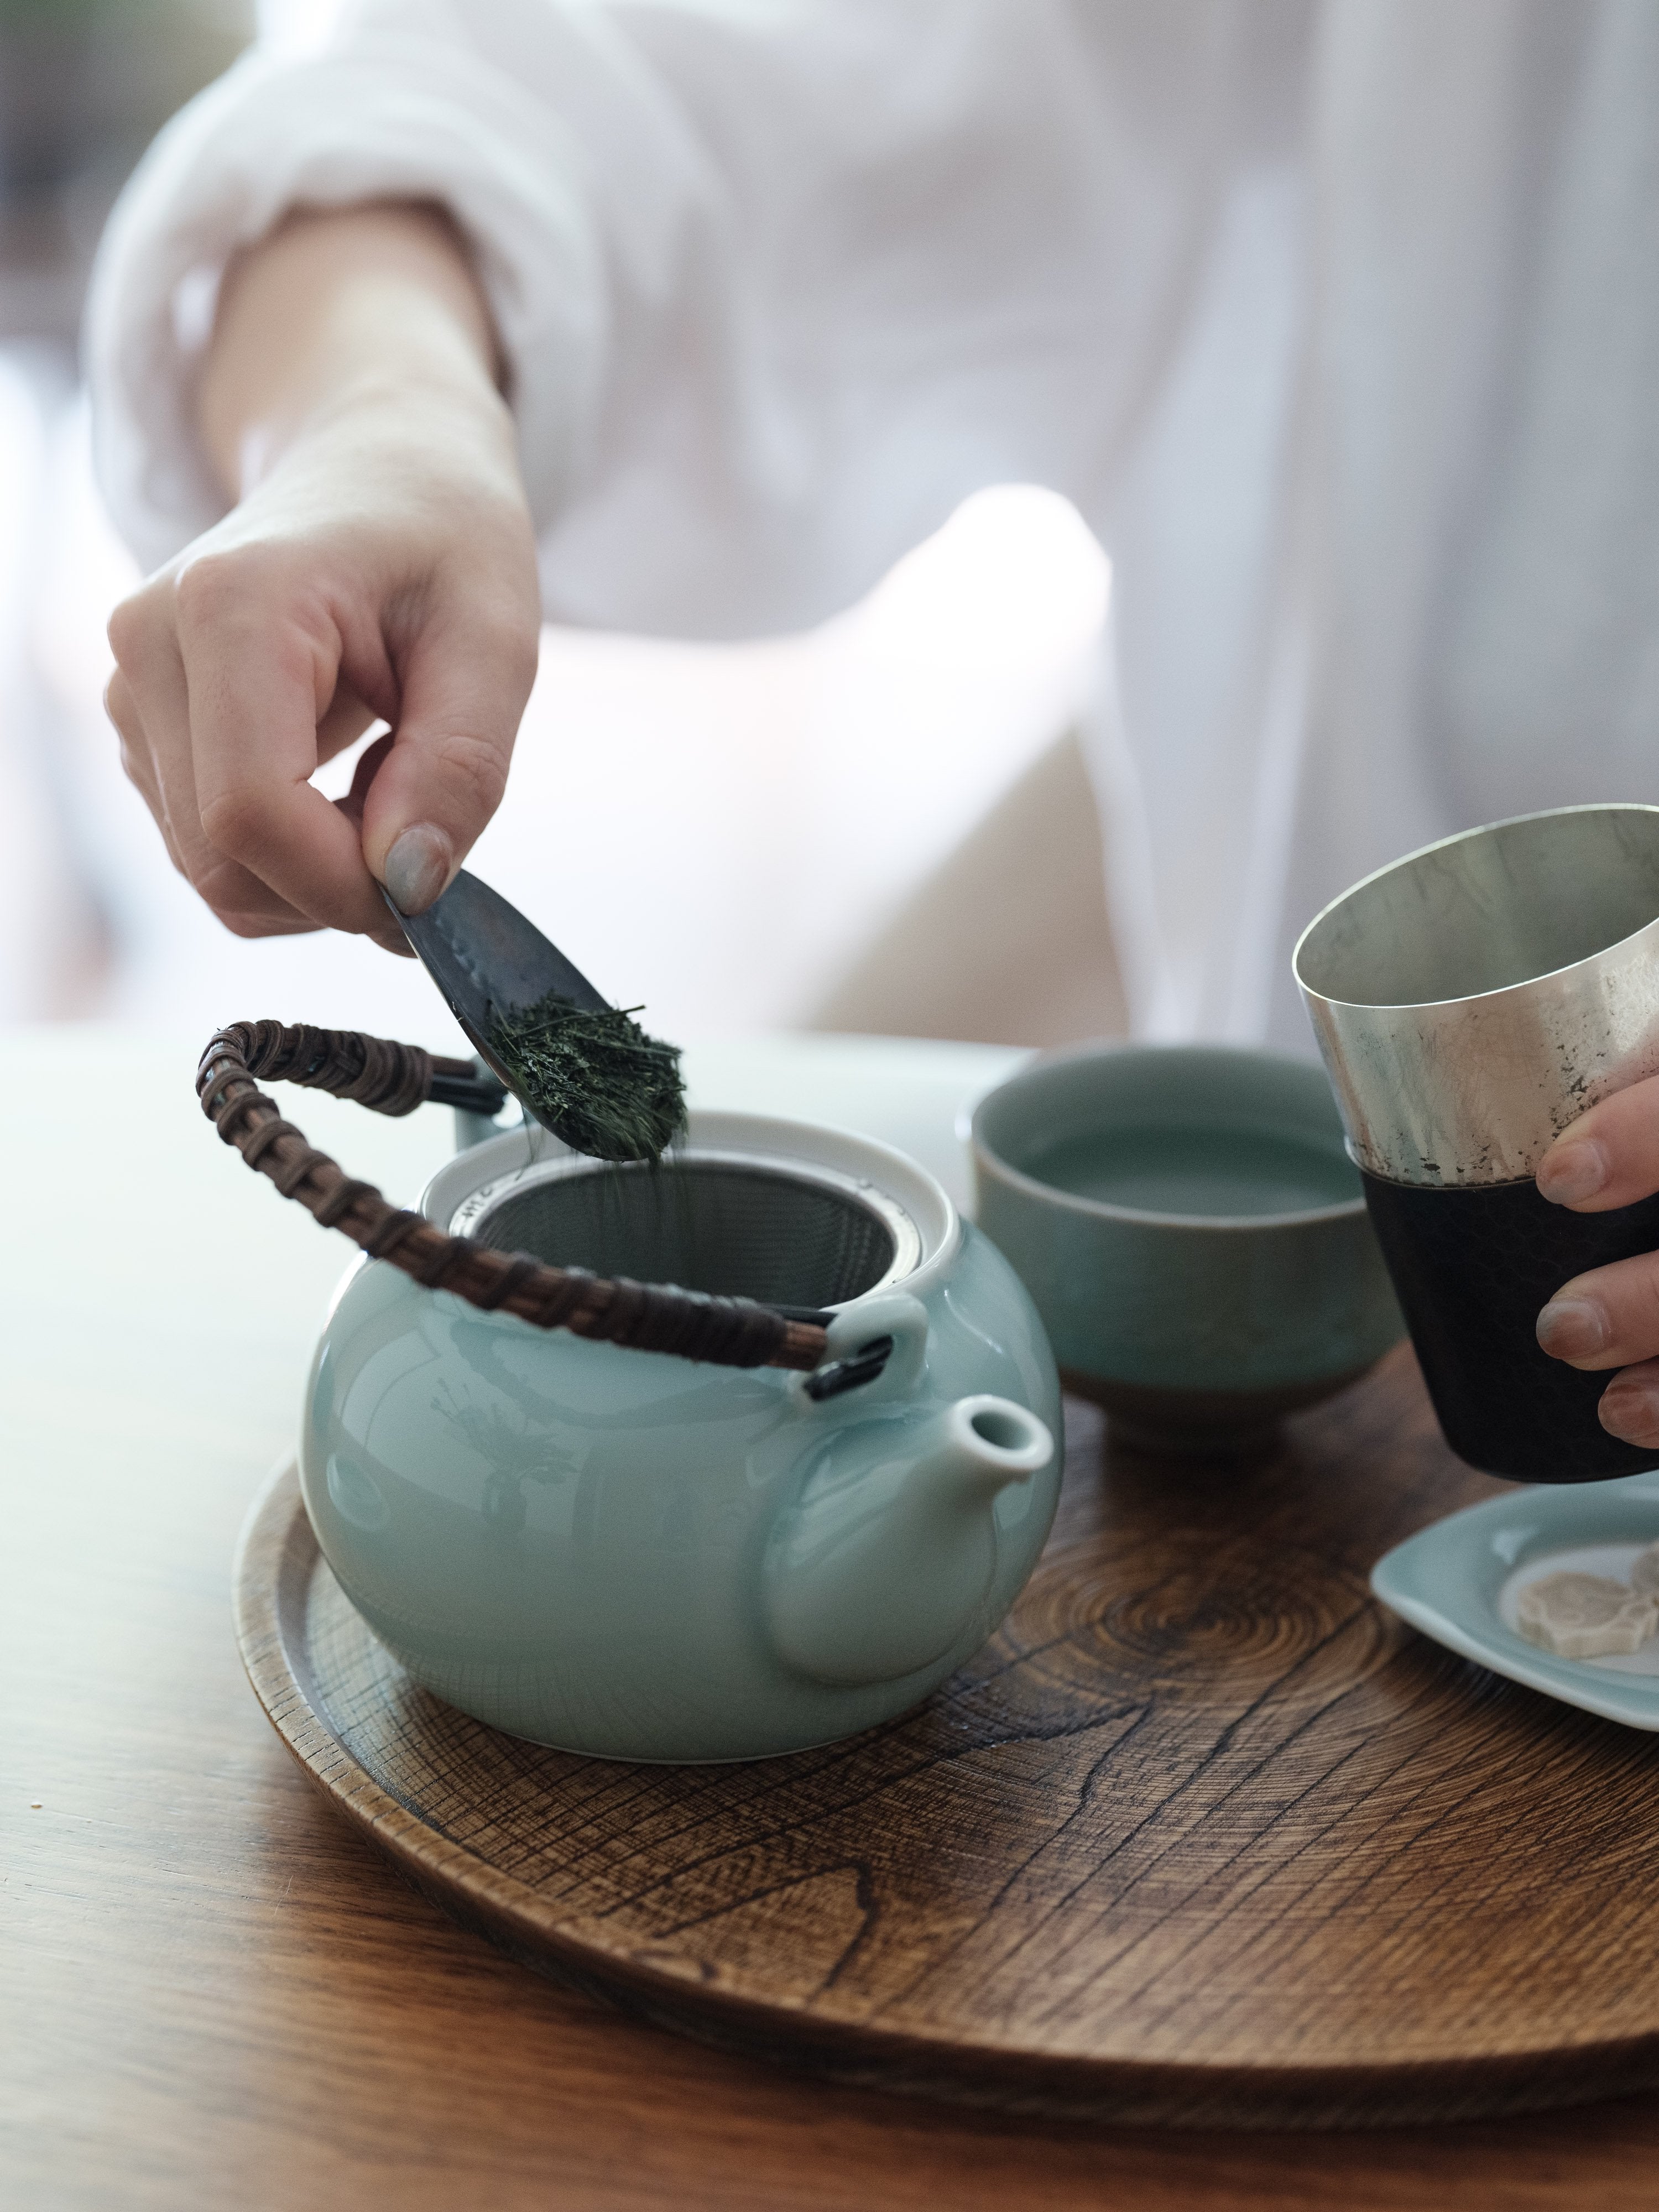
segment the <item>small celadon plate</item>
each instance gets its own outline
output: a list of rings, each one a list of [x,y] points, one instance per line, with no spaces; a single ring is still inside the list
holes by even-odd
[[[1522,1638],[1515,1626],[1517,1601],[1526,1586],[1550,1571],[1580,1571],[1625,1580],[1638,1551],[1659,1539],[1659,1470],[1603,1482],[1517,1490],[1433,1523],[1389,1552],[1371,1571],[1371,1589],[1382,1604],[1429,1638],[1513,1680],[1597,1715],[1642,1729],[1659,1732],[1659,1635],[1633,1654],[1577,1661],[1554,1656]]]

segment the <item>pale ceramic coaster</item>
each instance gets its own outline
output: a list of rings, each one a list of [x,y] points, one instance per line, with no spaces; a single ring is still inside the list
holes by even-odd
[[[1521,1591],[1548,1573],[1577,1571],[1626,1582],[1638,1553],[1659,1539],[1659,1471],[1601,1483],[1522,1487],[1434,1523],[1391,1550],[1372,1571],[1371,1589],[1383,1605],[1427,1636],[1507,1677],[1574,1705],[1633,1727],[1659,1732],[1659,1638],[1633,1653],[1581,1660],[1559,1657],[1522,1638],[1515,1623]]]

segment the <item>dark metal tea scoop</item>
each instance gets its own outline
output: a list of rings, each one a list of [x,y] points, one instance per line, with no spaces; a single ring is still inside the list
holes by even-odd
[[[684,1086],[678,1048],[648,1036],[631,1018],[639,1009],[617,1009],[513,906],[475,877],[462,872],[434,904],[417,917],[398,916],[406,935],[482,1058],[539,1122],[574,1152],[615,1163],[658,1160],[684,1127]]]
[[[490,1042],[491,1010],[535,1005],[553,994],[587,1011],[608,1012],[609,1004],[586,977],[516,908],[473,874],[461,869],[441,897],[419,915],[405,915],[385,891],[386,904],[479,1057],[508,1092],[518,1095],[515,1082]]]

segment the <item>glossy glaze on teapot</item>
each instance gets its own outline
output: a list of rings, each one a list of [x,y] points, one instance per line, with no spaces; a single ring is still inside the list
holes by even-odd
[[[686,1158],[753,1181],[771,1216],[784,1186],[815,1187],[848,1212],[836,1263],[860,1287],[832,1306],[831,1357],[890,1335],[895,1348],[879,1379],[820,1404],[781,1370],[722,1370],[540,1330],[422,1289],[383,1262],[355,1267],[331,1312],[308,1388],[301,1464],[307,1507],[330,1565],[371,1626],[420,1684],[482,1719],[533,1740],[601,1756],[681,1760],[756,1757],[832,1740],[901,1712],[926,1695],[990,1636],[1033,1567],[1053,1517],[1060,1478],[1060,1398],[1053,1360],[1031,1302],[999,1253],[959,1218],[939,1186],[902,1156],[864,1139],[758,1116],[695,1115]],[[457,1231],[494,1221],[516,1231],[555,1199],[568,1231],[583,1164],[515,1132],[459,1157],[433,1182],[423,1210]],[[603,1237],[615,1183],[593,1194],[592,1235]]]

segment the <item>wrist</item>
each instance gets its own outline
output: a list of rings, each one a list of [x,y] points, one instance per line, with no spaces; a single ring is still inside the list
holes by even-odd
[[[292,217],[228,271],[202,385],[199,416],[205,442],[228,497],[240,501],[295,447],[331,438],[343,424],[441,424],[497,446],[512,443],[511,424],[499,388],[497,350],[484,302],[459,235],[445,216],[419,207],[374,207]]]
[[[448,363],[422,360],[410,352],[394,364],[382,360],[337,364],[313,384],[291,386],[278,404],[251,414],[241,427],[234,473],[226,488],[239,503],[274,477],[294,482],[319,476],[324,487],[342,486],[371,469],[390,483],[401,475],[409,483],[445,474],[521,495],[514,422],[498,390],[481,374],[454,373]]]

